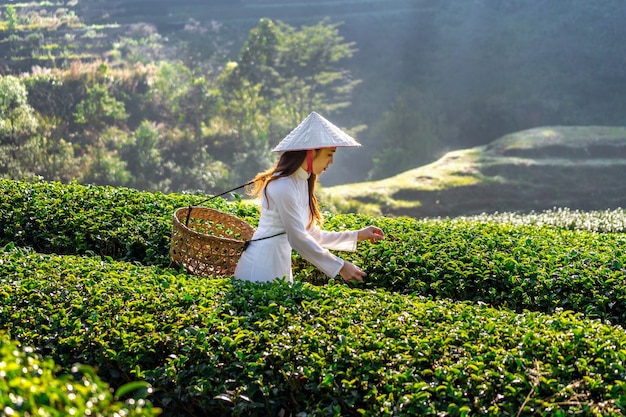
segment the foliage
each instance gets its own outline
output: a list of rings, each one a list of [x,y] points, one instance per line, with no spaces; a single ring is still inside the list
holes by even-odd
[[[128,393],[135,391],[152,392],[148,384],[138,382],[130,383],[122,387],[113,395],[108,385],[98,377],[94,368],[82,365],[73,366],[70,374],[59,374],[59,367],[52,360],[43,358],[29,347],[24,347],[13,341],[3,332],[0,336],[0,406],[4,416],[55,416],[78,415],[103,416],[122,415],[132,417],[160,415],[160,410],[153,407],[151,403],[137,395],[121,402],[122,397],[128,397]]]
[[[16,29],[19,22],[19,18],[16,11],[15,7],[12,5],[8,5],[5,7],[5,11],[4,13],[7,20],[7,28],[12,31]]]
[[[0,77],[0,177],[21,177],[28,176],[32,167],[37,164],[35,160],[40,158],[47,149],[38,148],[40,138],[37,134],[39,125],[36,113],[27,100],[27,92],[25,87],[17,77],[13,76]]]
[[[504,307],[520,312],[527,310],[551,313],[559,309],[571,310],[583,313],[590,317],[601,318],[621,325],[626,323],[626,287],[623,283],[626,275],[626,255],[623,250],[626,239],[624,234],[598,234],[580,230],[565,230],[559,227],[515,225],[500,223],[442,220],[385,219],[373,222],[386,231],[387,239],[379,244],[366,246],[353,255],[347,257],[363,267],[369,274],[365,287],[382,288],[402,293],[464,300]],[[350,216],[337,216],[329,227],[350,228],[368,223],[367,217],[355,219]],[[563,227],[571,227],[572,223],[566,220]]]
[[[304,25],[300,30],[281,22],[275,23],[268,19],[261,19],[257,28],[252,29],[240,52],[238,61],[228,64],[219,79],[221,91],[225,101],[224,120],[234,130],[232,140],[237,141],[237,152],[234,165],[243,175],[238,176],[239,182],[245,182],[271,164],[270,149],[290,130],[299,124],[314,109],[328,115],[348,106],[352,91],[359,81],[351,79],[350,72],[338,66],[340,62],[351,57],[354,52],[354,44],[343,40],[339,33],[338,26],[325,19],[312,27]]]
[[[93,253],[118,259],[165,265],[169,264],[169,242],[172,224],[172,215],[177,208],[200,203],[207,199],[206,195],[193,195],[150,193],[120,187],[88,186],[72,183],[68,185],[38,181],[32,183],[0,180],[0,208],[3,227],[0,236],[0,242],[13,242],[21,246],[29,246],[43,252],[70,253]],[[202,204],[236,214],[247,220],[259,214],[256,209],[239,204],[227,205],[223,199],[219,198]]]
[[[297,31],[292,27],[282,24],[283,40],[279,48],[279,71],[285,80],[279,87],[280,92],[287,104],[291,104],[292,125],[297,125],[313,108],[326,115],[341,108],[349,106],[349,96],[360,80],[352,80],[348,70],[335,68],[336,63],[351,57],[355,51],[355,42],[344,42],[339,33],[339,24],[331,24],[328,18],[319,24],[312,26],[303,26],[301,30]]]
[[[332,24],[328,18],[315,25],[305,25],[299,30],[282,22],[275,23],[269,19],[261,19],[257,28],[251,30],[248,38],[241,50],[236,68],[229,76],[224,84],[227,92],[229,87],[242,87],[245,80],[252,86],[260,85],[260,95],[272,104],[271,108],[285,107],[289,125],[293,127],[299,123],[314,109],[327,115],[349,105],[350,94],[359,81],[350,79],[350,71],[336,66],[341,62],[351,57],[355,51],[354,42],[345,42],[339,31],[339,24]]]
[[[128,185],[137,189],[150,189],[153,183],[152,179],[158,173],[163,161],[162,150],[158,148],[160,131],[159,127],[156,123],[144,120],[128,138],[127,142],[121,145],[120,152],[122,159],[127,162],[127,166],[132,175]]]
[[[32,108],[27,101],[27,92],[23,85],[17,77],[12,76],[0,77],[0,144],[5,145],[12,145],[18,148],[26,137],[34,131],[37,126],[37,122]]]
[[[368,174],[369,179],[380,179],[424,165],[434,160],[443,147],[443,138],[449,137],[455,134],[442,115],[441,108],[432,97],[426,97],[413,89],[407,89],[396,97],[389,110],[384,113],[380,121],[372,127],[372,135],[379,140],[373,145],[378,149],[377,156],[373,158],[373,168]]]
[[[561,227],[447,219],[374,218],[362,215],[327,215],[325,227],[330,230],[352,229],[374,224],[384,229],[388,239],[375,244],[361,243],[358,252],[343,254],[370,274],[363,284],[345,286],[321,277],[299,257],[294,255],[296,283],[249,283],[226,278],[197,277],[166,267],[172,212],[176,207],[200,203],[205,196],[152,194],[128,189],[53,183],[0,182],[3,225],[0,288],[0,326],[17,339],[69,370],[76,361],[93,367],[114,388],[139,379],[155,387],[149,399],[164,409],[164,415],[268,415],[282,410],[310,415],[464,415],[468,414],[623,415],[626,342],[622,326],[626,319],[624,234],[568,230],[576,225],[560,212]],[[254,224],[259,215],[256,207],[217,199],[202,203],[242,217]],[[41,254],[25,248],[79,255]]]
[[[87,125],[87,129],[91,131],[99,132],[106,126],[127,118],[123,103],[110,96],[108,87],[104,85],[96,85],[87,88],[85,98],[76,105],[75,123]]]
[[[262,89],[263,96],[269,98],[274,96],[274,90],[279,84],[280,75],[277,70],[276,66],[278,59],[280,39],[282,35],[279,27],[271,19],[261,19],[257,27],[250,30],[248,37],[240,51],[237,62],[236,73],[229,76],[226,84],[235,83],[232,87],[241,87],[242,80],[246,80],[253,85],[259,85]]]
[[[538,412],[544,415],[622,415],[625,396],[623,359],[626,352],[626,340],[622,329],[560,310],[551,315],[532,313],[518,314],[477,304],[425,299],[418,296],[393,294],[382,289],[362,289],[332,284],[320,287],[299,283],[290,285],[283,282],[257,284],[228,279],[206,279],[154,268],[87,257],[45,255],[6,246],[3,252],[2,309],[0,321],[16,338],[38,345],[43,352],[66,366],[76,359],[99,367],[100,374],[117,384],[138,377],[156,388],[151,400],[163,406],[165,415],[266,415],[276,413],[280,408],[309,415],[437,415],[441,413],[495,415]]]
[[[626,233],[626,209],[619,208],[614,210],[592,211],[573,210],[566,208],[555,208],[541,212],[533,212],[524,214],[514,213],[498,213],[484,214],[472,216],[461,216],[453,218],[436,218],[440,220],[456,222],[505,223],[505,224],[541,226],[548,225],[571,230],[584,230],[592,232],[605,233]]]
[[[406,218],[391,219],[346,215],[327,215],[326,227],[332,230],[355,229],[374,223],[385,230],[388,239],[374,245],[364,243],[359,251],[342,255],[364,268],[369,274],[365,287],[382,288],[401,293],[482,302],[519,311],[536,310],[550,313],[559,308],[576,311],[621,324],[626,323],[626,287],[622,284],[626,268],[626,255],[623,250],[626,239],[624,234],[598,234],[584,230],[585,222],[578,223],[581,230],[566,230],[577,225],[563,215],[553,218],[557,227],[524,225],[495,222],[433,219],[420,221]],[[2,220],[5,225],[0,243],[14,242],[21,246],[31,246],[39,251],[72,254],[92,253],[119,259],[163,266],[168,266],[172,215],[176,208],[202,202],[206,196],[150,193],[121,188],[85,186],[40,182],[31,183],[4,181],[2,185]],[[242,217],[255,226],[259,209],[239,202],[228,203],[220,198],[202,204]],[[314,268],[296,256],[294,260],[299,274],[305,280],[317,283],[327,282]],[[605,213],[605,220],[622,221],[618,216]]]
[[[176,50],[163,45],[165,40],[148,27],[135,26],[132,31],[140,40],[121,39],[115,46],[116,52],[108,59],[82,63],[77,61],[50,69],[36,68],[17,77],[11,75],[0,77],[2,85],[11,86],[19,95],[5,93],[6,100],[13,100],[12,110],[1,111],[0,135],[4,132],[1,145],[10,141],[0,152],[0,176],[20,180],[40,176],[50,181],[75,181],[92,184],[135,187],[150,191],[177,192],[199,190],[206,191],[228,189],[245,182],[272,164],[271,143],[276,142],[314,109],[330,112],[346,106],[355,81],[348,81],[348,71],[338,67],[339,60],[351,57],[351,44],[343,42],[336,26],[327,21],[297,29],[262,19],[239,54],[242,62],[229,64],[215,72],[208,71],[194,58],[194,67],[176,59]],[[14,142],[27,143],[30,135],[38,137],[31,143],[46,142],[48,147],[33,154],[35,147],[31,146],[28,153],[16,150]],[[48,43],[43,32],[34,31],[28,35],[48,53],[59,46]],[[259,59],[273,75],[272,80],[256,76],[254,60]],[[43,163],[49,150],[68,164],[55,164],[52,170]],[[298,92],[308,91],[306,102],[294,96],[295,90],[287,93],[283,85],[298,82]],[[258,32],[275,34],[273,42],[256,42]],[[26,120],[24,108],[34,124],[27,130]],[[135,151],[148,155],[137,161]]]
[[[408,137],[420,143],[420,153],[412,156],[419,163],[440,150],[486,144],[504,134],[542,125],[620,125],[624,119],[622,59],[615,41],[624,37],[624,8],[619,0],[598,3],[567,0],[547,6],[542,1],[452,1],[443,3],[399,0],[370,3],[358,13],[339,1],[317,10],[307,2],[277,2],[285,7],[268,7],[262,2],[230,2],[227,7],[213,1],[198,7],[189,1],[172,2],[168,7],[142,9],[143,1],[113,2],[83,0],[60,3],[32,2],[5,5],[0,26],[2,74],[32,74],[43,68],[66,70],[79,61],[85,63],[101,59],[122,72],[132,73],[137,65],[181,64],[198,79],[206,80],[210,91],[233,88],[216,84],[216,79],[228,72],[229,60],[235,60],[249,86],[236,88],[238,94],[231,106],[253,105],[246,120],[233,120],[249,113],[236,107],[228,119],[228,108],[209,113],[193,107],[202,88],[190,97],[188,119],[163,136],[169,139],[189,135],[196,144],[198,127],[203,130],[201,145],[191,147],[212,154],[199,162],[190,157],[164,160],[149,190],[170,192],[191,189],[215,190],[255,175],[259,165],[268,163],[268,148],[300,120],[312,102],[318,111],[336,116],[349,127],[364,126],[358,135],[363,144],[362,157],[342,160],[345,171],[334,170],[334,183],[388,177],[406,165],[411,152],[395,152]],[[143,93],[132,90],[113,96],[124,103],[130,116],[128,124],[129,135],[144,119],[157,124],[178,113],[156,113]],[[73,165],[68,173],[51,174],[24,161],[13,178],[40,175],[49,180],[82,179]],[[72,142],[83,133],[79,125],[69,132],[51,131],[47,140]],[[311,22],[324,9],[334,21],[344,19],[345,23]],[[217,161],[227,166],[206,178],[200,174]],[[237,128],[249,125],[262,132],[253,138]],[[65,107],[66,94],[53,101],[56,107]],[[128,177],[126,186],[130,186],[134,175],[127,162]],[[400,142],[387,148],[385,135]],[[299,30],[287,25],[294,22],[306,22]],[[92,149],[76,149],[77,156]],[[77,97],[87,90],[76,88]],[[40,93],[29,88],[29,96]],[[343,61],[332,60],[341,54]],[[79,169],[90,166],[87,160]],[[150,90],[150,82],[141,84]],[[42,118],[53,119],[48,112]]]

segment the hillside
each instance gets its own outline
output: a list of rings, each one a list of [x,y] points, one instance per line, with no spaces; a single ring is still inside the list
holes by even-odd
[[[572,1],[546,3],[538,0],[524,2],[514,1],[352,0],[311,2],[306,0],[183,0],[175,2],[160,0],[72,0],[63,2],[32,1],[0,4],[0,71],[1,75],[40,74],[47,68],[82,68],[73,64],[107,61],[110,67],[130,74],[137,62],[182,62],[194,73],[212,83],[229,60],[236,59],[245,40],[262,16],[299,27],[317,23],[326,18],[338,26],[342,40],[355,43],[355,54],[339,64],[347,79],[360,81],[351,94],[349,106],[328,115],[334,123],[354,131],[364,146],[357,158],[340,152],[335,167],[323,177],[326,186],[392,177],[391,183],[403,180],[402,172],[433,160],[447,149],[466,149],[428,167],[429,172],[449,163],[462,164],[471,148],[481,157],[495,157],[479,148],[504,135],[537,126],[620,126],[625,118],[626,73],[620,46],[626,38],[623,3],[615,0],[600,3]],[[493,186],[484,194],[469,186],[430,193],[433,172],[415,174],[407,174],[410,187],[394,196],[387,193],[399,187],[384,185],[379,198],[368,190],[376,184],[348,191],[348,201],[335,204],[346,210],[366,202],[373,213],[447,215],[507,207],[524,210],[562,204],[580,207],[613,207],[612,186],[594,201],[584,189],[575,201],[557,196],[528,201],[524,183],[515,189],[515,181],[507,178],[504,192]],[[218,173],[211,184],[186,174],[184,189],[213,191],[239,185],[241,177],[227,179]],[[165,116],[154,117],[144,106],[133,106],[132,100],[141,100],[141,94],[124,94],[115,97],[135,111],[132,122],[149,119],[166,126],[175,125]],[[237,156],[212,153],[206,158],[229,164],[229,172],[241,172],[229,162]],[[501,185],[501,174],[483,171],[480,177]],[[178,164],[197,171],[204,169],[199,162]],[[529,158],[545,170],[547,158]],[[159,182],[182,184],[173,174]],[[55,137],[76,137],[76,132],[57,132]],[[472,175],[462,174],[458,181],[475,181]],[[470,200],[458,203],[451,199],[453,195]],[[126,180],[116,184],[140,187]],[[6,173],[20,171],[7,164]],[[185,132],[192,131],[186,127],[170,126]],[[504,201],[502,193],[516,193]],[[46,172],[29,170],[44,177]],[[84,98],[72,92],[77,101]],[[594,184],[588,190],[598,193]],[[228,185],[214,183],[223,179]],[[172,191],[164,185],[160,191]]]
[[[383,180],[328,187],[323,190],[325,200],[339,211],[357,211],[381,215],[421,217],[456,216],[498,212],[525,212],[546,210],[555,207],[565,207],[578,210],[599,210],[626,207],[626,185],[622,179],[626,169],[626,127],[567,127],[559,126],[529,129],[505,136],[487,145],[449,152],[437,161]]]

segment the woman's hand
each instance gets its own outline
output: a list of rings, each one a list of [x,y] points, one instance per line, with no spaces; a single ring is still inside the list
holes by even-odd
[[[339,272],[344,281],[348,282],[355,281],[362,281],[367,274],[357,266],[348,261],[344,261],[344,265]],[[371,242],[379,241],[385,238],[384,232],[380,228],[373,226],[369,226],[358,231],[357,241],[369,240]]]
[[[373,226],[369,226],[358,231],[358,236],[357,240],[360,241],[368,240],[371,242],[382,240],[385,238],[385,234],[380,228]]]
[[[344,265],[339,272],[344,281],[348,282],[355,281],[361,281],[367,274],[355,265],[348,261],[344,261]]]

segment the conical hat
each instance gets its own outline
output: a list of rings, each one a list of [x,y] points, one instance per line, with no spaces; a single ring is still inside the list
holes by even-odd
[[[359,142],[344,132],[336,126],[315,112],[312,112],[273,149],[273,152],[277,152],[314,149],[333,147],[358,147],[362,145]]]

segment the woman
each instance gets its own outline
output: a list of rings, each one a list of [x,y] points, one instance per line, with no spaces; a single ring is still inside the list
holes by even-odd
[[[367,274],[353,264],[330,253],[329,250],[355,251],[357,241],[369,240],[374,242],[385,238],[381,228],[370,226],[356,231],[330,232],[319,229],[322,219],[317,200],[314,194],[317,177],[333,163],[333,157],[337,148],[360,146],[358,142],[318,114],[313,112],[272,151],[283,152],[276,166],[255,176],[252,194],[261,198],[261,213],[258,227],[248,247],[243,253],[236,268],[235,277],[243,280],[258,281],[270,281],[278,277],[286,277],[292,283],[291,254],[292,249],[331,278],[340,275],[346,281],[361,281]]]

